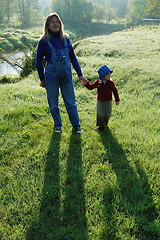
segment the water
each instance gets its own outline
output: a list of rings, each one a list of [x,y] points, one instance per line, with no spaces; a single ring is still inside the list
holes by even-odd
[[[17,74],[19,73],[21,69],[17,67],[16,68],[16,69],[11,66],[11,65],[4,61],[0,60],[0,75],[13,74]],[[22,52],[18,52],[14,53],[9,53],[5,54],[9,60],[13,59],[17,59],[16,60],[20,65],[22,61],[23,56],[24,58],[24,53]]]

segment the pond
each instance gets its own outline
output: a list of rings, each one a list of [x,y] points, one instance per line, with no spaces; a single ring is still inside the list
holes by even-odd
[[[16,67],[16,69],[11,66],[11,65],[4,61],[3,62],[0,58],[0,75],[13,74],[18,74],[20,72],[20,68]],[[18,52],[14,53],[6,53],[5,56],[12,62],[14,61],[11,59],[16,59],[16,60],[20,65],[22,61],[22,60],[24,57],[24,52]]]

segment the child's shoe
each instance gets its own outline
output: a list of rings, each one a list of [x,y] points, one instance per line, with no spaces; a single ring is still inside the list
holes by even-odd
[[[104,131],[105,129],[105,127],[103,127],[99,126],[95,131]]]

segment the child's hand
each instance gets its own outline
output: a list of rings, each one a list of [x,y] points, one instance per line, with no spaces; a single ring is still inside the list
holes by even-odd
[[[119,102],[116,102],[116,105],[119,105]]]
[[[83,76],[81,76],[80,75],[79,80],[81,83],[85,80],[87,79]]]
[[[87,84],[89,82],[86,78],[80,81],[83,85],[83,86]]]

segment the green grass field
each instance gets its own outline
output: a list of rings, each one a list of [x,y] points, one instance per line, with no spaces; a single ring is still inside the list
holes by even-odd
[[[72,134],[72,130],[61,95],[59,101],[63,125],[62,134],[53,133],[53,122],[48,107],[45,90],[39,87],[39,80],[36,72],[18,82],[1,85],[1,92],[0,96],[1,104],[0,112],[1,126],[1,150],[0,154],[1,162],[0,174],[1,178],[0,205],[0,239],[5,240],[123,240],[155,240],[160,239],[160,228],[159,224],[160,200],[159,196],[160,190],[160,165],[159,161],[160,151],[160,139],[159,135],[160,125],[160,70],[159,66],[160,52],[160,26],[150,26],[136,28],[98,37],[87,38],[78,42],[75,51],[84,75],[92,82],[98,77],[97,70],[101,65],[106,64],[113,70],[112,78],[118,88],[121,101],[117,107],[113,101],[112,117],[105,132],[101,133],[94,131],[96,127],[96,90],[90,91],[86,89],[80,84],[74,70],[73,75],[78,109],[83,131],[81,135]]]

